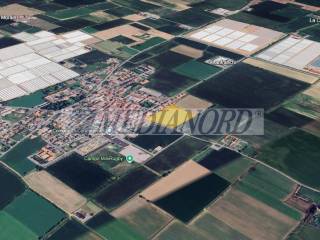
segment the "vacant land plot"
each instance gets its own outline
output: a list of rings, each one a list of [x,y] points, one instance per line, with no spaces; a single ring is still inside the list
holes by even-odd
[[[294,32],[300,29],[310,25],[310,17],[306,16],[311,13],[310,12],[301,8],[302,7],[292,4],[281,4],[274,1],[265,1],[251,7],[251,11],[242,11],[229,17],[234,20],[256,25],[268,28],[282,32]]]
[[[210,171],[197,163],[191,160],[189,160],[177,168],[169,175],[162,178],[151,186],[142,192],[140,195],[144,198],[150,201],[156,201],[194,182],[210,174]]]
[[[188,222],[194,217],[208,204],[213,200],[218,197],[220,193],[224,191],[229,185],[229,182],[222,178],[214,174],[210,174],[168,195],[154,202],[155,204],[174,216],[180,220],[184,222]]]
[[[78,193],[45,171],[40,171],[38,172],[33,172],[24,177],[25,180],[30,188],[62,209],[67,212],[72,213],[78,209],[86,203],[86,199]]]
[[[232,226],[228,225],[216,218],[214,216],[207,212],[205,212],[205,213],[195,220],[191,225],[193,227],[203,236],[207,239],[220,240],[233,239],[250,240],[250,238],[233,229]]]
[[[63,239],[74,240],[101,240],[101,238],[97,235],[95,233],[91,232],[85,227],[73,220],[70,220],[65,224],[57,231],[47,239],[52,240],[59,240]]]
[[[184,162],[190,159],[195,155],[200,152],[209,145],[208,143],[191,137],[185,136],[175,143],[168,148],[163,151],[146,163],[147,166],[156,171],[163,174],[175,168]]]
[[[29,191],[26,191],[7,206],[3,210],[28,228],[35,234],[39,237],[43,236],[47,232],[61,221],[65,216],[63,212],[47,201],[33,192]]]
[[[148,239],[152,236],[168,223],[173,218],[160,209],[149,203],[143,199],[138,196],[131,199],[126,203],[112,212],[112,216],[122,220],[136,231],[145,238]]]
[[[18,177],[12,173],[7,169],[1,165],[0,166],[0,193],[1,191],[0,200],[0,209],[4,208],[5,206],[11,202],[14,198],[22,193],[25,189],[25,188],[24,184],[20,181]]]
[[[27,227],[10,215],[3,211],[0,211],[0,224],[1,228],[0,235],[0,239],[22,240],[28,239],[29,240],[37,240],[38,236]]]
[[[249,107],[268,109],[282,103],[285,99],[306,88],[310,85],[309,84],[270,72],[263,69],[254,67],[248,64],[243,63],[239,63],[215,77],[214,77],[204,82],[190,90],[190,93],[196,96],[222,105],[226,107],[238,107],[242,108]]]
[[[131,240],[142,240],[143,238],[129,226],[120,220],[118,220],[114,218],[106,212],[102,212],[91,219],[87,222],[87,225],[106,239],[113,240],[118,240],[122,239]]]
[[[75,153],[61,160],[48,168],[48,172],[81,194],[89,194],[97,190],[104,183],[111,178],[111,174],[102,169],[101,167],[94,163],[89,161],[86,161],[79,155]]]
[[[101,191],[95,198],[98,202],[108,209],[112,209],[118,206],[139,191],[149,185],[157,179],[157,175],[143,167],[133,170],[119,180],[115,183],[107,187]]]
[[[188,36],[192,39],[214,46],[227,49],[234,52],[244,55],[250,55],[260,50],[281,38],[284,35],[280,32],[274,31],[270,29],[259,27],[255,25],[250,25],[245,23],[234,21],[227,19],[225,19],[190,33]]]
[[[319,158],[320,151],[318,146],[320,145],[320,138],[305,132],[301,130],[297,130],[292,133],[277,140],[263,147],[261,152],[257,158],[274,167],[303,183],[318,189],[320,188],[319,163],[320,159]]]
[[[8,165],[13,169],[19,173],[19,174],[24,175],[35,168],[36,165],[27,158],[30,155],[41,149],[45,144],[45,142],[39,137],[37,138],[30,139],[28,138],[19,143],[3,156],[1,157],[1,161],[2,161]]]
[[[208,210],[212,213],[214,217],[219,219],[239,232],[252,239],[271,240],[275,240],[283,238],[297,222],[261,202],[259,202],[245,194],[235,190],[231,190],[222,198],[210,206]]]
[[[217,67],[207,64],[194,60],[183,64],[176,67],[173,71],[181,75],[197,80],[204,80],[217,73],[222,70],[220,69],[222,68]]]
[[[298,71],[293,70],[282,66],[280,65],[273,64],[265,61],[249,58],[243,61],[244,62],[253,66],[267,70],[275,73],[281,75],[298,80],[311,84],[315,83],[318,79],[316,76]]]

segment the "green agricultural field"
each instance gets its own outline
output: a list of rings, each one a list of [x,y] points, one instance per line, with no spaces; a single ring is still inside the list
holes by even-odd
[[[2,155],[1,160],[13,169],[22,175],[26,174],[30,171],[34,169],[36,165],[27,158],[30,155],[41,149],[45,144],[45,142],[39,137],[32,139],[26,139],[22,141],[22,142],[15,146],[8,152],[3,156]]]
[[[52,12],[48,12],[47,15],[56,19],[63,20],[64,20],[81,16],[85,16],[97,10],[93,9],[92,9],[88,7],[81,7],[77,8],[69,8]]]
[[[93,218],[88,221],[87,224],[88,226],[106,239],[111,240],[143,240],[143,237],[142,237],[136,232],[123,222],[114,218],[106,212],[102,212]]]
[[[8,107],[9,106],[18,107],[24,107],[29,108],[34,107],[41,104],[45,102],[44,98],[45,96],[41,90],[38,91],[33,93],[32,93],[29,95],[23,96],[19,98],[14,99],[7,102]]]
[[[318,0],[296,0],[296,2],[297,2],[309,5],[320,7],[320,4]]]
[[[25,186],[24,185],[17,176],[12,173],[1,165],[0,166],[0,193],[1,191],[0,198],[0,209],[1,209],[11,202],[15,197],[19,195],[25,190]]]
[[[231,162],[218,168],[213,171],[215,173],[219,176],[222,177],[232,183],[233,182],[234,182],[243,174],[248,170],[253,163],[253,161],[248,158],[244,157],[241,157]]]
[[[308,39],[316,41],[320,41],[320,24],[315,24],[317,25],[312,25],[309,27],[307,27],[303,29],[300,32],[299,30],[299,34],[308,36]]]
[[[298,195],[303,197],[304,198],[308,199],[316,203],[316,204],[320,204],[320,193],[309,189],[302,186],[299,190],[298,193]]]
[[[250,0],[234,0],[230,1],[212,0],[208,0],[210,1],[205,1],[198,3],[192,4],[191,6],[195,8],[199,8],[204,10],[207,9],[211,9],[222,8],[230,10],[236,10],[240,9],[250,2]]]
[[[221,68],[213,66],[194,60],[188,62],[178,66],[179,67],[174,68],[174,72],[184,76],[189,77],[196,80],[204,80],[217,73],[222,70],[221,69]]]
[[[310,96],[306,95],[302,93],[296,96],[285,103],[284,106],[285,108],[298,113],[306,116],[313,119],[319,119],[320,115],[320,108],[319,110],[320,101]]]
[[[43,198],[31,191],[26,191],[5,207],[3,211],[10,215],[18,221],[28,228],[35,234],[40,237],[42,236],[59,223],[66,215],[59,209]]]
[[[197,218],[195,222],[190,225],[193,227],[207,239],[212,239],[212,235],[214,240],[238,239],[245,240],[249,240],[251,239],[236,230],[232,229],[232,227],[219,220],[209,213],[205,212],[201,217]]]
[[[47,239],[50,240],[64,240],[62,239],[71,240],[101,240],[101,238],[96,234],[92,232],[90,232],[90,230],[84,226],[73,220],[70,220],[65,224],[57,231]]]
[[[288,240],[318,240],[320,237],[320,232],[319,228],[315,228],[314,226],[306,225],[301,225],[293,232],[295,233],[290,234]]]
[[[154,239],[157,240],[182,240],[205,240],[206,238],[201,235],[194,230],[183,224],[177,221],[175,221],[172,223]]]
[[[283,137],[270,143],[263,147],[260,153],[257,158],[263,161],[273,167],[276,168],[292,177],[301,182],[312,187],[320,189],[320,174],[319,176],[320,166],[319,162],[320,150],[319,148],[320,144],[320,138],[305,132],[301,130],[296,130],[290,134]]]
[[[10,215],[3,211],[0,211],[0,239],[7,240],[36,240],[38,239],[38,236],[27,227]]]

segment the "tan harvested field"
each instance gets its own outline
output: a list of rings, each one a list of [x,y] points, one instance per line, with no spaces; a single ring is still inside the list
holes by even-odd
[[[49,31],[47,30],[50,30],[56,28],[60,27],[59,26],[55,24],[49,22],[42,19],[36,18],[28,20],[28,25],[41,28],[41,29]]]
[[[161,209],[156,207],[152,204],[143,199],[138,196],[136,196],[110,214],[115,217],[122,220],[137,231],[144,237],[148,239],[171,221],[172,217]]]
[[[190,47],[186,45],[181,45],[183,44],[179,45],[170,49],[171,51],[182,54],[186,56],[188,56],[192,58],[199,58],[203,56],[203,51]]]
[[[320,84],[316,84],[314,85],[310,88],[305,91],[304,94],[308,95],[320,101]]]
[[[123,18],[127,20],[133,21],[136,22],[134,21],[139,21],[145,19],[146,17],[139,14],[131,14],[133,15],[129,15],[124,17]]]
[[[232,189],[224,196],[210,206],[208,210],[215,217],[239,232],[255,240],[275,240],[282,239],[297,223],[297,222],[272,208],[239,191]]]
[[[161,198],[164,197],[199,179],[210,174],[210,171],[206,168],[203,167],[197,163],[191,160],[189,160],[177,168],[172,173],[167,176],[162,178],[141,193],[141,196],[150,201],[156,201]]]
[[[2,7],[0,7],[0,16],[32,16],[43,13],[42,11],[32,8],[27,7],[19,4],[12,4]]]
[[[94,16],[99,18],[106,19],[110,21],[113,20],[117,19],[119,18],[115,16],[107,13],[103,11],[97,11],[89,14],[92,16]]]
[[[246,58],[243,62],[259,68],[261,68],[275,73],[281,75],[291,78],[295,79],[312,84],[316,82],[316,81],[320,78],[311,74],[310,74],[295,70],[287,68],[287,67],[269,62],[262,60],[255,59],[251,58]]]
[[[187,95],[184,97],[176,103],[177,106],[181,108],[188,109],[206,109],[213,105],[209,102],[201,99],[197,97],[191,95]]]
[[[65,211],[71,213],[75,211],[81,207],[86,203],[86,199],[81,195],[66,185],[62,182],[51,175],[47,172],[43,170],[44,171],[33,172],[24,177],[24,179],[28,185],[31,189],[50,201]]]
[[[121,35],[125,36],[134,40],[140,43],[145,42],[141,39],[137,36],[141,36],[147,33],[153,36],[157,36],[168,40],[173,38],[174,36],[157,30],[155,29],[151,29],[147,31],[144,31],[138,28],[134,27],[130,25],[123,25],[121,26],[120,26],[98,32],[93,34],[95,36],[103,40],[107,40],[115,37]]]

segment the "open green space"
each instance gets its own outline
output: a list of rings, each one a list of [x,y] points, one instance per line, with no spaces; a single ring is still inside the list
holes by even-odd
[[[229,185],[229,182],[226,180],[213,173],[195,182],[194,182],[156,201],[155,204],[171,214],[181,221],[186,222],[190,221],[194,217],[205,207],[212,201],[218,197]]]
[[[7,239],[14,240],[37,240],[38,236],[27,227],[10,215],[3,211],[0,211],[0,239],[7,240]]]
[[[1,165],[0,166],[0,193],[1,191],[0,198],[0,209],[1,209],[11,202],[14,198],[22,193],[25,189],[25,185],[20,180],[17,176]]]
[[[89,8],[91,7],[79,7],[77,8],[68,8],[47,13],[48,16],[61,20],[63,20],[87,15],[97,10],[93,9]]]
[[[165,41],[165,39],[158,37],[154,37],[150,39],[149,39],[144,42],[143,43],[132,46],[132,48],[133,48],[139,51],[142,51],[149,48],[153,47],[153,46],[161,43]]]
[[[319,162],[320,150],[319,148],[320,144],[320,138],[317,137],[301,130],[296,130],[290,134],[283,137],[271,143],[264,146],[261,151],[257,158],[263,161],[269,165],[287,174],[300,182],[315,188],[320,189],[320,174],[319,176],[320,166]]]
[[[18,197],[2,210],[10,215],[20,222],[28,228],[39,237],[43,236],[47,232],[59,223],[65,216],[64,212],[59,209],[43,198],[31,191],[26,191]]]
[[[228,225],[216,218],[212,215],[208,213],[205,213],[200,217],[195,220],[195,222],[193,222],[191,226],[192,226],[207,239],[211,239],[213,235],[214,236],[214,240],[239,239],[244,240],[249,240],[251,239],[236,230],[232,229],[232,227]]]
[[[19,143],[10,150],[5,155],[1,157],[1,161],[5,163],[13,169],[22,175],[26,174],[30,171],[34,169],[35,169],[36,165],[27,158],[30,155],[41,149],[45,144],[45,142],[39,137],[32,139],[28,138]]]
[[[142,237],[136,232],[126,224],[120,220],[118,220],[114,218],[106,212],[102,212],[97,215],[88,221],[87,224],[88,226],[106,239],[111,240],[143,240],[143,237]]]
[[[179,67],[174,68],[174,72],[184,76],[189,77],[196,80],[204,80],[208,78],[214,74],[222,70],[221,69],[221,68],[210,65],[194,60],[188,62],[178,66]]]

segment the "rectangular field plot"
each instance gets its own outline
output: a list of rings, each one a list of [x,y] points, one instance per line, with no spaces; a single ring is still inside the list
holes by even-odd
[[[100,240],[103,238],[101,238],[96,234],[92,232],[91,232],[85,227],[75,221],[71,220],[65,224],[57,231],[47,239],[50,240],[59,240],[63,239],[74,240]]]
[[[289,36],[289,37],[274,45],[257,55],[257,57],[262,59],[287,66],[292,68],[309,72],[315,74],[320,74],[320,43],[306,39],[301,37],[293,36]]]
[[[7,204],[8,204],[17,196],[21,194],[25,190],[25,186],[24,185],[17,176],[12,173],[7,169],[1,165],[0,166],[0,193],[1,191],[0,198],[0,209],[4,208]]]
[[[205,212],[205,213],[194,221],[191,225],[193,227],[203,236],[207,239],[221,240],[232,239],[250,240],[250,238],[233,229],[231,226],[229,226],[223,222],[216,218],[214,216],[207,212]]]
[[[59,209],[44,199],[33,192],[29,191],[26,191],[7,206],[3,211],[10,215],[29,229],[35,234],[39,237],[43,236],[47,232],[61,221],[66,215]]]
[[[111,213],[114,217],[123,221],[129,226],[137,232],[146,239],[149,239],[161,229],[169,223],[172,217],[167,214],[146,201],[138,196],[131,199],[126,203]]]
[[[94,192],[111,178],[111,174],[102,169],[101,167],[96,164],[89,161],[85,161],[80,155],[74,153],[47,168],[48,172],[72,188],[81,194],[89,194]]]
[[[292,233],[289,235],[288,240],[302,240],[300,239],[307,240],[318,240],[320,235],[320,229],[313,226],[308,225],[304,225],[302,224]]]
[[[106,239],[111,240],[118,240],[122,239],[131,240],[143,240],[143,238],[136,232],[130,227],[120,220],[118,220],[114,218],[106,212],[103,212],[90,219],[87,223],[88,226]]]
[[[208,143],[191,137],[185,136],[163,151],[146,163],[147,166],[161,174],[163,174],[175,168],[184,162],[190,159],[195,155],[200,152],[209,145]]]
[[[189,38],[214,46],[227,49],[234,52],[244,55],[250,55],[260,50],[281,38],[284,35],[280,32],[274,31],[269,29],[234,21],[229,19],[225,19],[188,34]]]
[[[33,172],[24,177],[24,179],[27,183],[29,187],[39,194],[47,199],[68,213],[72,213],[77,210],[86,203],[86,199],[78,193],[51,175],[47,172],[43,170],[44,171]]]
[[[188,222],[194,217],[208,204],[213,200],[218,197],[220,193],[224,191],[229,185],[229,182],[218,176],[214,174],[209,174],[211,175],[205,177],[190,184],[156,201],[155,200],[155,204],[180,220],[184,222]]]
[[[97,202],[98,202],[108,209],[112,209],[118,206],[136,193],[142,189],[146,187],[156,180],[158,176],[152,172],[143,167],[131,171],[125,176],[121,178],[116,182],[110,186],[108,186],[100,191],[95,198]]]
[[[283,102],[284,100],[309,86],[309,84],[276,74],[272,72],[243,63],[238,63],[233,67],[193,88],[189,91],[191,94],[209,101],[220,104],[226,107],[253,108],[263,108],[266,110]]]
[[[35,168],[36,165],[27,158],[30,155],[41,149],[45,144],[43,140],[39,137],[38,138],[30,139],[28,138],[24,140],[14,147],[8,152],[3,156],[1,157],[1,161],[2,161],[8,165],[13,169],[19,173],[19,174],[24,175]]]
[[[270,143],[263,147],[261,152],[257,158],[287,174],[297,180],[307,185],[318,189],[320,188],[319,163],[320,159],[319,158],[320,151],[318,146],[320,146],[320,138],[317,137],[301,130],[296,130],[290,134],[282,137]]]
[[[297,222],[283,214],[249,196],[236,190],[232,190],[209,207],[209,212],[216,218],[230,226],[237,231],[251,239],[270,240],[275,240],[283,238]]]

